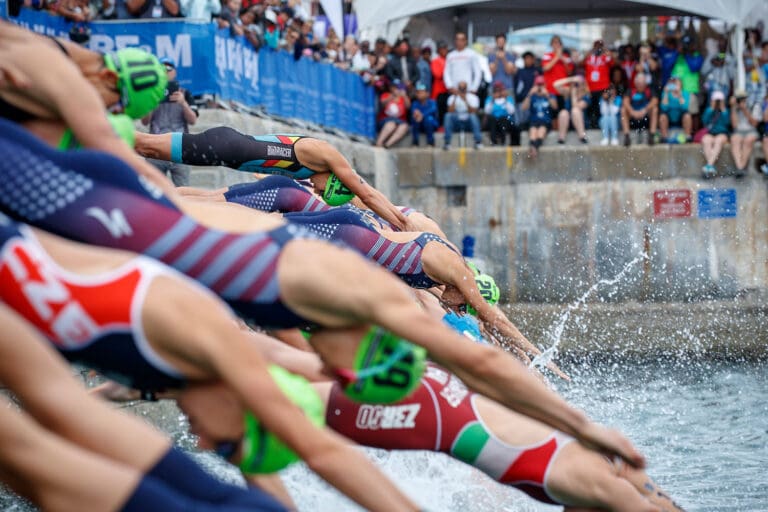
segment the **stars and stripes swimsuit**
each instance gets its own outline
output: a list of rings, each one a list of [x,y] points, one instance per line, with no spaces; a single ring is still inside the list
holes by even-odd
[[[340,207],[321,212],[285,214],[285,219],[292,223],[300,224],[322,238],[337,242],[342,242],[347,246],[355,249],[367,258],[394,273],[407,284],[414,288],[429,288],[441,285],[427,275],[423,268],[421,258],[424,247],[430,242],[438,242],[454,250],[445,240],[431,233],[422,233],[416,239],[406,242],[391,241],[377,232],[373,226],[374,220],[370,219],[365,212],[353,207]]]
[[[171,134],[171,161],[186,164],[207,166],[220,165],[246,172],[281,175],[294,179],[305,179],[319,172],[305,166],[298,161],[294,149],[294,144],[303,138],[308,137],[293,135],[266,135],[254,136],[246,135],[227,127],[216,127],[197,134],[192,134],[176,132]]]
[[[150,183],[119,159],[103,153],[92,151],[61,152],[51,148],[16,125],[0,119],[0,181],[0,208],[12,217],[64,237],[88,243],[138,252],[159,260],[203,284],[220,296],[240,315],[264,327],[284,328],[308,325],[308,321],[295,314],[282,303],[276,273],[277,263],[282,247],[296,238],[315,238],[301,227],[289,224],[269,231],[244,234],[237,234],[206,228],[181,212]]]
[[[329,427],[360,444],[386,449],[441,451],[481,470],[499,482],[516,487],[543,503],[563,505],[547,493],[547,478],[551,464],[563,447],[574,439],[558,430],[538,443],[526,446],[512,446],[498,439],[488,428],[476,410],[475,397],[455,375],[429,362],[420,386],[407,398],[392,405],[367,405],[351,401],[337,384],[332,387],[326,411],[326,422]]]

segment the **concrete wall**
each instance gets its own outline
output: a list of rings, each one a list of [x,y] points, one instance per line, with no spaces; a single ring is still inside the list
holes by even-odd
[[[755,294],[762,296],[768,289],[767,208],[768,184],[754,171],[741,180],[727,175],[733,165],[726,148],[718,165],[722,177],[707,182],[700,178],[701,154],[699,145],[618,148],[614,147],[543,147],[537,160],[528,159],[523,148],[492,148],[444,151],[419,148],[387,151],[323,133],[312,134],[330,141],[352,161],[357,170],[397,203],[412,206],[434,217],[456,244],[467,234],[476,237],[476,255],[484,260],[509,300],[529,302],[569,302],[579,298],[593,287],[597,287],[586,300],[611,302],[697,300]],[[308,133],[267,119],[219,111],[204,111],[196,129],[225,124],[248,133]],[[735,188],[738,210],[736,218],[698,219],[697,191],[715,188]],[[654,218],[653,191],[665,189],[689,189],[692,197],[692,217],[668,219]],[[215,187],[252,178],[248,174],[216,168],[199,168],[193,174],[193,185]]]

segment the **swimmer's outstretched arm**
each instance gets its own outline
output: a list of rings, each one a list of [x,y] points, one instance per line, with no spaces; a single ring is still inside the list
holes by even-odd
[[[348,161],[339,151],[326,141],[313,138],[304,138],[295,143],[294,148],[299,161],[307,167],[333,172],[346,187],[353,193],[369,208],[389,223],[401,230],[412,230],[408,218],[379,191],[370,185],[353,169]]]

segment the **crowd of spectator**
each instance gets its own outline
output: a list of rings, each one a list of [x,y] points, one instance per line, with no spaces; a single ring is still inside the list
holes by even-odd
[[[428,145],[435,146],[435,132],[444,132],[443,148],[450,149],[456,131],[470,133],[476,150],[482,147],[481,129],[489,132],[491,144],[520,145],[521,132],[528,131],[530,157],[535,157],[550,131],[556,134],[556,142],[564,145],[568,131],[573,130],[581,143],[588,144],[587,129],[601,129],[600,145],[630,146],[634,140],[652,145],[659,143],[701,143],[705,161],[702,173],[706,178],[716,175],[715,164],[729,141],[737,176],[744,173],[756,142],[767,135],[768,111],[765,80],[768,75],[768,43],[756,29],[746,30],[744,55],[735,56],[725,36],[718,36],[711,45],[692,29],[661,32],[656,40],[610,47],[599,39],[585,55],[564,47],[560,36],[551,37],[550,50],[538,56],[528,50],[519,56],[510,51],[504,34],[496,35],[493,47],[481,52],[470,46],[465,32],[456,32],[453,44],[428,40],[417,46],[404,37],[391,45],[384,39],[360,41],[350,34],[341,41],[331,27],[323,38],[313,29],[313,21],[300,0],[23,0],[29,8],[46,9],[71,19],[77,27],[91,19],[180,18],[208,20],[238,36],[243,36],[257,49],[264,47],[292,52],[295,59],[310,58],[358,73],[377,90],[377,146],[390,147],[411,133],[412,145],[419,145],[423,134]],[[737,58],[742,58],[745,76],[737,77]],[[768,163],[761,162],[759,169],[768,177]],[[763,142],[764,157],[768,161],[768,140]]]

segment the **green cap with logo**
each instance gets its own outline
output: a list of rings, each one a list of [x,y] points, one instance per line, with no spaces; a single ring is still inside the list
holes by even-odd
[[[327,181],[322,197],[327,204],[331,206],[340,206],[352,200],[355,196],[341,181],[334,173],[330,173],[330,176]]]
[[[107,113],[107,117],[116,135],[132,148],[135,146],[135,133],[134,120],[124,114],[115,114]],[[63,150],[77,149],[82,147],[75,137],[73,131],[68,127],[63,134],[59,142],[58,149]]]
[[[373,327],[366,334],[357,350],[353,370],[340,369],[336,370],[337,376],[342,383],[346,395],[353,400],[366,403],[381,404],[393,403],[402,400],[411,394],[419,384],[425,368],[426,358],[426,350],[422,347],[414,345],[378,327]]]
[[[301,459],[297,454],[271,433],[265,430],[258,420],[250,413],[246,413],[245,418],[242,457],[240,468],[245,474],[257,474],[274,473]],[[302,409],[312,423],[319,427],[324,426],[324,403],[318,394],[307,380],[280,367],[274,365],[269,367],[269,372],[282,391],[297,405]]]
[[[139,119],[154,110],[164,97],[168,79],[165,68],[155,55],[138,48],[125,48],[115,52],[104,55],[104,62],[106,67],[118,74],[117,87],[121,95],[121,100],[125,114],[134,119]]]
[[[500,296],[500,291],[493,277],[487,274],[482,273],[475,275],[475,281],[481,296],[485,301],[492,305],[498,303]],[[473,316],[477,316],[477,311],[468,304],[467,305],[467,312]]]

